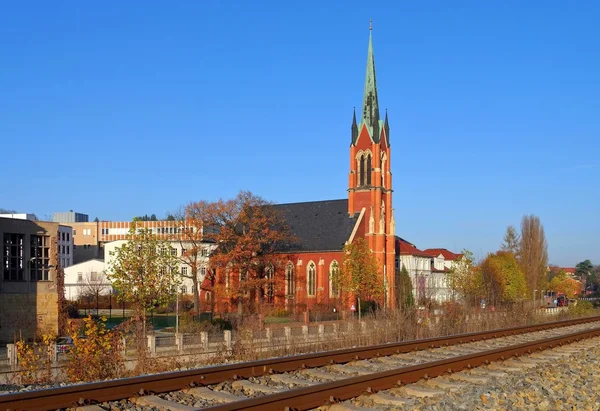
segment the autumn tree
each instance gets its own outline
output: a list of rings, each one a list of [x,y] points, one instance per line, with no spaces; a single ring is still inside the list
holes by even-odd
[[[522,217],[521,228],[521,236],[519,246],[518,260],[527,282],[528,287],[530,292],[541,289],[545,278],[547,274],[548,258],[547,243],[543,226],[537,216],[533,215],[526,215]]]
[[[588,259],[581,262],[576,265],[576,269],[575,274],[580,280],[584,284],[585,290],[590,285],[594,284],[596,282],[595,276],[594,267],[591,261]]]
[[[447,278],[447,282],[455,297],[457,296],[470,304],[477,305],[484,293],[481,272],[475,268],[473,253],[465,249],[462,252],[462,256],[450,269]]]
[[[510,252],[515,256],[519,256],[520,237],[515,227],[510,224],[507,228],[501,248],[504,251]]]
[[[521,270],[518,261],[512,253],[504,251],[499,251],[494,254],[489,254],[481,264],[479,268],[481,272],[485,294],[492,304],[501,303],[513,303],[525,299],[527,295],[527,286],[524,274]]]
[[[338,283],[340,291],[348,293],[358,299],[359,319],[361,316],[361,301],[377,301],[382,297],[385,292],[383,278],[378,260],[369,248],[367,241],[363,238],[357,238],[350,244],[348,244],[344,247],[343,258],[340,269],[336,274],[334,279]]]
[[[577,294],[581,293],[581,283],[571,278],[569,278],[565,270],[560,270],[558,274],[552,278],[549,286],[551,290],[560,293],[564,293],[567,297],[572,298]]]
[[[218,271],[231,280],[226,279],[230,296],[238,301],[238,314],[242,314],[245,306],[252,311],[264,304],[266,295],[274,293],[274,277],[276,272],[284,270],[290,255],[282,253],[293,250],[296,240],[285,220],[273,205],[260,197],[248,191],[241,191],[234,199],[217,201],[203,208],[204,234],[206,241],[214,241],[217,247],[210,257],[211,268]],[[235,272],[237,278],[229,278]]]
[[[147,311],[152,310],[161,305],[168,303],[172,298],[172,290],[179,285],[179,277],[177,267],[177,257],[172,255],[170,244],[166,241],[158,239],[149,229],[143,228],[137,229],[135,220],[131,223],[126,243],[111,252],[113,259],[107,274],[114,287],[119,290],[118,300],[130,303],[134,309],[136,317],[141,320],[142,326],[143,344],[145,344],[146,328],[146,317]]]
[[[407,270],[403,264],[401,270],[396,270],[396,281],[397,299],[397,303],[398,307],[404,309],[412,307],[414,304],[413,288],[411,279]]]

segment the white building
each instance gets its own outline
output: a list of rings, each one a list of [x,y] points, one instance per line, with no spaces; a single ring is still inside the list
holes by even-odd
[[[36,221],[37,219],[34,214],[22,213],[9,213],[5,214],[0,214],[0,217],[4,218],[8,218],[26,220]]]
[[[201,284],[205,277],[208,268],[209,256],[216,247],[213,243],[206,242],[199,256],[200,269],[198,271],[198,284]],[[191,267],[180,260],[178,270],[181,275],[181,287],[180,291],[185,294],[193,294],[193,282],[191,278],[183,277],[191,275]],[[107,274],[110,273],[111,266],[114,264],[114,258],[113,254],[117,248],[125,244],[127,240],[118,240],[105,243],[105,265]],[[182,243],[178,241],[168,241],[171,245],[171,251],[173,255],[181,259],[183,250],[192,248],[191,244]]]
[[[404,265],[408,273],[412,283],[413,289],[413,294],[417,303],[427,300],[433,300],[439,302],[443,302],[452,299],[452,291],[449,286],[448,279],[448,275],[451,269],[457,261],[461,259],[463,255],[453,253],[446,249],[434,249],[420,250],[415,245],[397,237],[396,263],[396,267],[401,270]]]
[[[106,277],[104,261],[97,259],[92,259],[81,263],[73,265],[64,269],[65,277],[65,296],[67,300],[73,301],[78,300],[81,296],[90,295],[109,295],[112,291],[112,286]]]

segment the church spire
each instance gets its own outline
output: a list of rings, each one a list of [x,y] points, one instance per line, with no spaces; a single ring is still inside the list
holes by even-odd
[[[379,109],[377,92],[374,55],[372,41],[372,22],[371,20],[370,31],[367,60],[366,74],[364,90],[362,113],[362,122],[368,126],[371,132],[372,137],[375,142],[378,142],[380,137],[379,118]]]
[[[351,129],[351,144],[354,144],[356,141],[358,137],[358,128],[356,118],[356,112],[354,107],[353,112],[353,117]]]

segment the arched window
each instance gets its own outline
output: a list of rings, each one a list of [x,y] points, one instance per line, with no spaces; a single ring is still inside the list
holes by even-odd
[[[289,297],[293,297],[295,294],[295,284],[294,267],[292,263],[291,262],[287,264],[286,269],[285,277],[286,281],[286,295],[289,299]]]
[[[311,261],[307,266],[307,295],[310,296],[315,296],[316,294],[316,268],[315,263]]]
[[[339,297],[339,265],[335,259],[330,265],[329,274],[329,296],[333,298]]]
[[[367,185],[371,185],[371,176],[372,172],[371,161],[371,155],[369,154],[367,154],[366,159],[366,167],[365,171],[366,175],[366,183]]]
[[[360,175],[359,182],[359,186],[363,186],[365,182],[365,158],[364,154],[360,156],[359,177]]]
[[[270,265],[266,268],[265,273],[265,292],[266,302],[269,303],[273,303],[274,301],[274,269],[272,265]]]
[[[205,294],[205,299],[206,303],[210,304],[212,300],[212,295],[211,291],[206,291]]]
[[[385,153],[382,153],[381,164],[381,184],[382,188],[385,188],[385,181],[386,167],[385,169],[386,161],[386,157]]]

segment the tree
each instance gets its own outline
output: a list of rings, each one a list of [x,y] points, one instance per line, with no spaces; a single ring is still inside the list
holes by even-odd
[[[501,250],[510,252],[517,257],[519,254],[520,238],[518,233],[514,226],[510,225],[507,228],[504,238],[504,240],[501,246]]]
[[[407,270],[403,263],[401,270],[396,270],[396,277],[397,303],[398,307],[404,309],[412,307],[414,304],[413,288],[411,279]]]
[[[145,347],[146,325],[146,312],[167,303],[172,299],[172,290],[179,285],[179,277],[177,267],[177,257],[173,256],[168,242],[157,238],[149,229],[138,229],[134,220],[130,226],[127,240],[121,247],[117,247],[111,254],[114,259],[108,271],[108,278],[119,291],[118,300],[130,303],[134,309],[137,318],[141,319],[143,330],[143,343]]]
[[[513,303],[525,299],[527,295],[527,286],[524,274],[521,270],[518,261],[512,253],[504,251],[499,251],[494,254],[489,254],[479,267],[482,277],[485,291],[488,298],[492,304],[501,303]]]
[[[533,215],[526,215],[522,217],[521,228],[521,234],[518,258],[522,270],[525,276],[530,293],[534,290],[541,290],[545,278],[547,274],[548,258],[547,244],[543,226],[537,216]]]
[[[474,305],[478,305],[482,296],[484,295],[483,284],[480,271],[475,269],[473,253],[463,248],[461,259],[454,264],[449,271],[448,277],[448,286],[452,291],[466,302]]]
[[[572,298],[577,294],[581,293],[581,283],[573,279],[569,278],[565,270],[561,270],[556,276],[554,276],[550,282],[550,290],[560,293],[564,293],[567,297]]]
[[[80,285],[80,295],[88,297],[88,307],[89,305],[89,297],[95,298],[96,302],[96,314],[99,315],[99,296],[104,293],[109,291],[111,287],[108,281],[104,272],[91,272],[90,275],[85,278],[85,282]]]
[[[226,200],[221,199],[214,203],[205,203],[197,217],[204,222],[203,231],[206,240],[215,242],[217,246],[210,259],[211,268],[218,271],[224,275],[229,297],[238,300],[238,314],[242,314],[245,303],[249,310],[254,310],[257,302],[259,309],[265,301],[266,290],[275,291],[274,274],[279,270],[283,271],[290,257],[288,253],[292,250],[297,241],[286,222],[272,204],[248,191],[241,191],[234,199]],[[217,284],[206,282],[208,290],[212,292]],[[235,271],[237,278],[230,277]]]
[[[341,266],[334,279],[339,285],[340,290],[350,294],[358,299],[359,319],[361,316],[361,301],[377,301],[384,295],[384,285],[379,263],[374,255],[369,248],[367,241],[363,238],[357,238],[351,244],[347,244],[344,248],[344,255]]]
[[[587,260],[581,262],[576,265],[576,269],[575,274],[584,285],[584,289],[587,289],[589,285],[595,284],[596,280],[593,265],[589,259],[585,259]]]
[[[98,217],[95,217],[94,222],[98,223],[99,221]]]
[[[176,219],[176,217],[172,214],[169,213],[166,217],[166,221],[175,221]]]
[[[175,237],[180,244],[182,252],[179,259],[186,269],[181,269],[181,276],[191,280],[193,284],[194,306],[194,313],[200,313],[200,286],[203,279],[200,275],[203,267],[208,276],[209,269],[205,264],[209,249],[205,239],[203,227],[205,219],[211,218],[214,208],[211,204],[204,201],[192,202],[176,213],[176,217],[172,216],[178,225],[178,231]],[[211,314],[214,310],[212,302],[214,298],[211,302]]]

